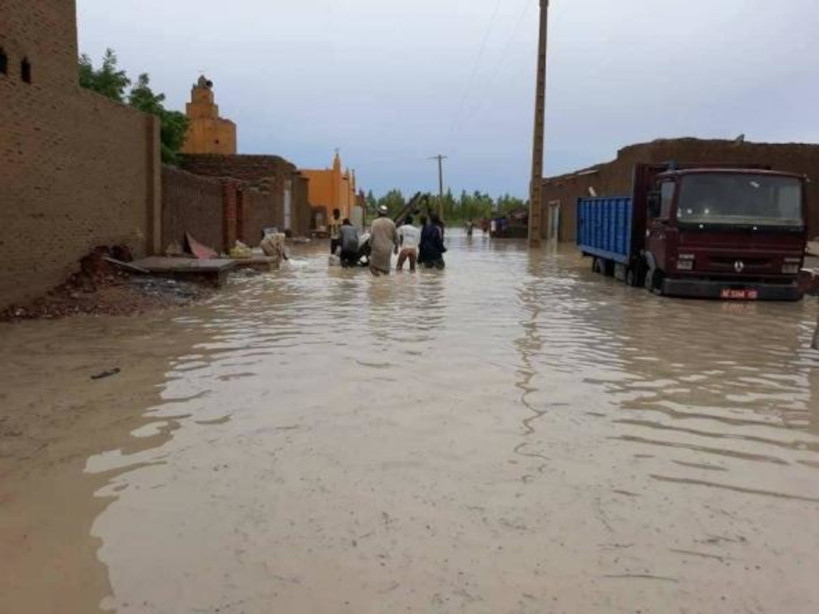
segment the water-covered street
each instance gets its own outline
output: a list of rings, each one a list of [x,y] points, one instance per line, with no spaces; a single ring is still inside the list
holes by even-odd
[[[452,234],[446,269],[374,278],[366,271],[329,267],[324,243],[298,248],[279,273],[235,276],[225,290],[196,307],[133,318],[81,318],[0,325],[0,612],[12,614],[115,612],[126,614],[418,613],[816,613],[819,605],[819,352],[809,349],[818,314],[816,298],[796,303],[729,303],[664,299],[599,276],[572,249],[527,251],[525,244]],[[90,375],[115,368],[120,373],[95,381]]]

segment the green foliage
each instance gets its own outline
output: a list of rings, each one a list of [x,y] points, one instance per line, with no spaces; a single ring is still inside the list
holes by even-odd
[[[366,205],[368,213],[372,214],[377,210],[378,202],[372,190],[369,190],[366,197]]]
[[[406,206],[406,200],[401,191],[396,189],[394,189],[389,191],[376,202],[378,207],[386,205],[389,211],[389,215],[392,216],[399,214],[401,210]]]
[[[498,198],[495,207],[498,212],[503,215],[507,214],[515,210],[522,209],[528,209],[528,201],[525,201],[517,197],[512,196],[507,193]]]
[[[132,89],[129,95],[128,101],[130,106],[147,113],[157,115],[164,109],[163,103],[165,99],[165,94],[155,94],[150,87],[150,79],[148,75],[144,73],[139,75],[137,82]]]
[[[456,225],[470,220],[476,222],[482,219],[507,214],[514,210],[528,207],[528,201],[506,194],[494,199],[488,194],[477,191],[470,193],[463,191],[459,198],[455,198],[450,190],[443,197],[443,216],[446,223]],[[385,204],[389,208],[391,216],[398,213],[407,201],[399,190],[392,189],[376,201],[374,197],[371,198],[379,205]],[[430,198],[429,207],[438,211],[438,196]],[[369,204],[372,192],[367,196]]]
[[[178,164],[178,159],[177,155],[184,143],[189,119],[181,112],[165,110],[163,103],[165,99],[165,94],[155,94],[150,87],[150,77],[144,73],[139,76],[136,84],[131,91],[129,97],[130,106],[141,111],[158,116],[161,122],[161,145],[162,161],[168,164]]]
[[[124,102],[126,89],[131,83],[124,70],[118,70],[118,61],[115,52],[109,48],[103,57],[102,65],[99,69],[95,69],[92,61],[86,53],[79,58],[79,75],[80,85],[118,102]]]
[[[150,86],[150,77],[143,73],[139,77],[127,96],[129,106],[160,118],[161,128],[161,153],[163,162],[170,164],[178,164],[178,154],[184,143],[188,125],[188,118],[181,112],[164,109],[165,94],[154,93]],[[95,69],[90,58],[84,53],[79,60],[80,85],[120,103],[126,102],[125,90],[132,83],[123,70],[118,70],[117,57],[113,50],[107,49],[101,68]]]

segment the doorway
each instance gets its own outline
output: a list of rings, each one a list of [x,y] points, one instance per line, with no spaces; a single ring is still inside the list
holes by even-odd
[[[292,182],[288,179],[284,184],[284,221],[283,225],[285,231],[293,231],[292,224]]]
[[[560,240],[561,203],[562,202],[558,200],[548,202],[548,209],[549,217],[547,231],[547,240],[556,242]]]

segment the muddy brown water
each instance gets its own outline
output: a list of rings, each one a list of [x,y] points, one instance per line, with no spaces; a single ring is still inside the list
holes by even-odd
[[[275,274],[234,278],[222,294],[194,308],[137,318],[81,318],[0,326],[0,552],[0,613],[19,614],[112,612],[158,614],[217,613],[568,612],[728,612],[815,613],[819,607],[819,353],[809,348],[817,313],[816,300],[793,304],[737,304],[661,299],[594,275],[571,250],[527,252],[524,244],[452,236],[447,270],[374,279],[365,272],[328,268],[323,245],[300,249],[289,266]],[[96,381],[90,376],[115,367],[122,372]]]

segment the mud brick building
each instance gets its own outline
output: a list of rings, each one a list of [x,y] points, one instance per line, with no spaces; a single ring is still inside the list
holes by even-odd
[[[300,174],[294,165],[281,157],[264,155],[185,155],[181,157],[181,168],[194,175],[225,180],[233,180],[237,187],[237,238],[253,245],[258,244],[264,227],[275,227],[282,231],[289,231],[296,235],[304,235],[310,230],[311,212],[307,197],[307,178]]]
[[[184,240],[185,231],[218,249],[229,249],[237,239],[257,245],[264,227],[273,226],[305,235],[310,227],[311,213],[307,198],[307,179],[299,174],[294,165],[277,156],[191,155],[184,160],[191,173],[161,165],[159,120],[79,87],[75,0],[0,0],[0,308],[32,299],[62,283],[78,267],[80,259],[97,245],[126,244],[137,257],[162,253],[171,242]],[[205,138],[225,139],[226,152],[235,152],[235,125],[219,118],[209,83],[195,86],[194,115],[216,120],[217,132],[201,131]]]
[[[543,202],[544,238],[557,238],[561,241],[574,242],[576,230],[576,205],[578,198],[587,197],[591,187],[600,196],[628,196],[631,192],[634,166],[639,163],[663,163],[674,161],[680,164],[748,164],[769,166],[774,169],[804,174],[812,179],[807,191],[809,207],[809,236],[819,236],[819,144],[772,144],[686,138],[688,139],[662,140],[629,146],[619,151],[616,160],[569,174],[544,179]]]
[[[160,173],[159,122],[154,118],[82,89],[78,84],[76,12],[74,0],[1,0],[0,5],[0,305],[21,301],[42,293],[62,282],[91,247],[101,244],[127,243],[139,256],[159,247]]]

